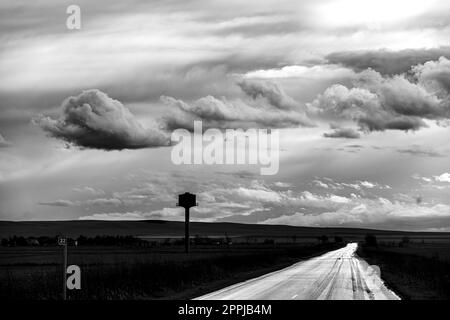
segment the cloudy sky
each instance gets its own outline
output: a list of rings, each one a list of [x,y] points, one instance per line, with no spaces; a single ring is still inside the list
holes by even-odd
[[[423,0],[207,1],[76,1],[81,9],[81,30],[69,30],[66,26],[66,9],[73,1],[0,1],[0,220],[149,219],[182,220],[183,211],[175,207],[177,193],[190,191],[198,194],[199,206],[191,213],[194,220],[322,226],[343,226],[411,230],[450,230],[450,3],[445,0]],[[193,120],[201,120],[205,128],[267,128],[280,130],[280,170],[275,176],[262,176],[255,165],[174,165],[171,161],[170,132],[177,128],[192,129]]]

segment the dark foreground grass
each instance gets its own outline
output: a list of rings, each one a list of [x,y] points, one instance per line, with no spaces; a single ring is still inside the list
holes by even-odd
[[[393,250],[388,247],[370,247],[362,245],[358,250],[358,255],[366,260],[370,264],[379,266],[381,270],[381,276],[388,286],[401,296],[402,299],[419,300],[448,300],[450,297],[450,262],[446,259],[442,259],[435,255],[430,257],[418,250],[414,255],[414,248],[397,249]]]
[[[284,267],[301,259],[305,259],[334,249],[340,246],[335,244],[323,244],[321,245],[270,246],[262,246],[257,250],[253,249],[243,254],[246,250],[231,251],[226,249],[219,252],[187,255],[181,252],[177,254],[171,254],[163,260],[153,253],[151,259],[132,259],[128,255],[126,259],[119,259],[114,263],[91,263],[80,266],[82,270],[82,290],[69,292],[69,299],[77,300],[108,299],[154,299],[191,298],[216,289],[218,282],[222,286],[230,285],[272,270]],[[58,263],[38,264],[26,264],[22,263],[17,265],[11,264],[0,266],[0,299],[60,299],[62,288],[62,276],[61,267]],[[137,251],[135,255],[145,255],[144,251]]]

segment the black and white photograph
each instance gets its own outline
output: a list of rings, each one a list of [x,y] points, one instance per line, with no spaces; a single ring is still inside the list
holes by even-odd
[[[450,289],[450,2],[445,0],[208,0],[89,0],[0,1],[0,301],[107,301],[176,301],[178,307],[166,307],[184,319],[249,318],[266,319],[277,312],[277,301],[300,307],[300,300],[396,300],[449,300]],[[220,308],[210,307],[210,300],[221,300]]]

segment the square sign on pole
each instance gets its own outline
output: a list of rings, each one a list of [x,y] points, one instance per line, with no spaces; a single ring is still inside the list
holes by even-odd
[[[67,238],[62,236],[59,236],[58,239],[58,244],[59,246],[63,246],[67,245]]]
[[[178,206],[184,207],[185,208],[189,208],[193,207],[197,205],[196,200],[196,195],[194,194],[189,193],[185,192],[187,193],[181,194],[179,196]]]

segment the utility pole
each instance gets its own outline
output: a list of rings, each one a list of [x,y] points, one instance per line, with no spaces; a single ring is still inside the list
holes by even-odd
[[[185,209],[185,253],[189,253],[190,242],[189,227],[190,220],[189,212],[190,208],[198,205],[196,202],[196,195],[187,192],[183,194],[179,194],[177,206],[184,207]]]

